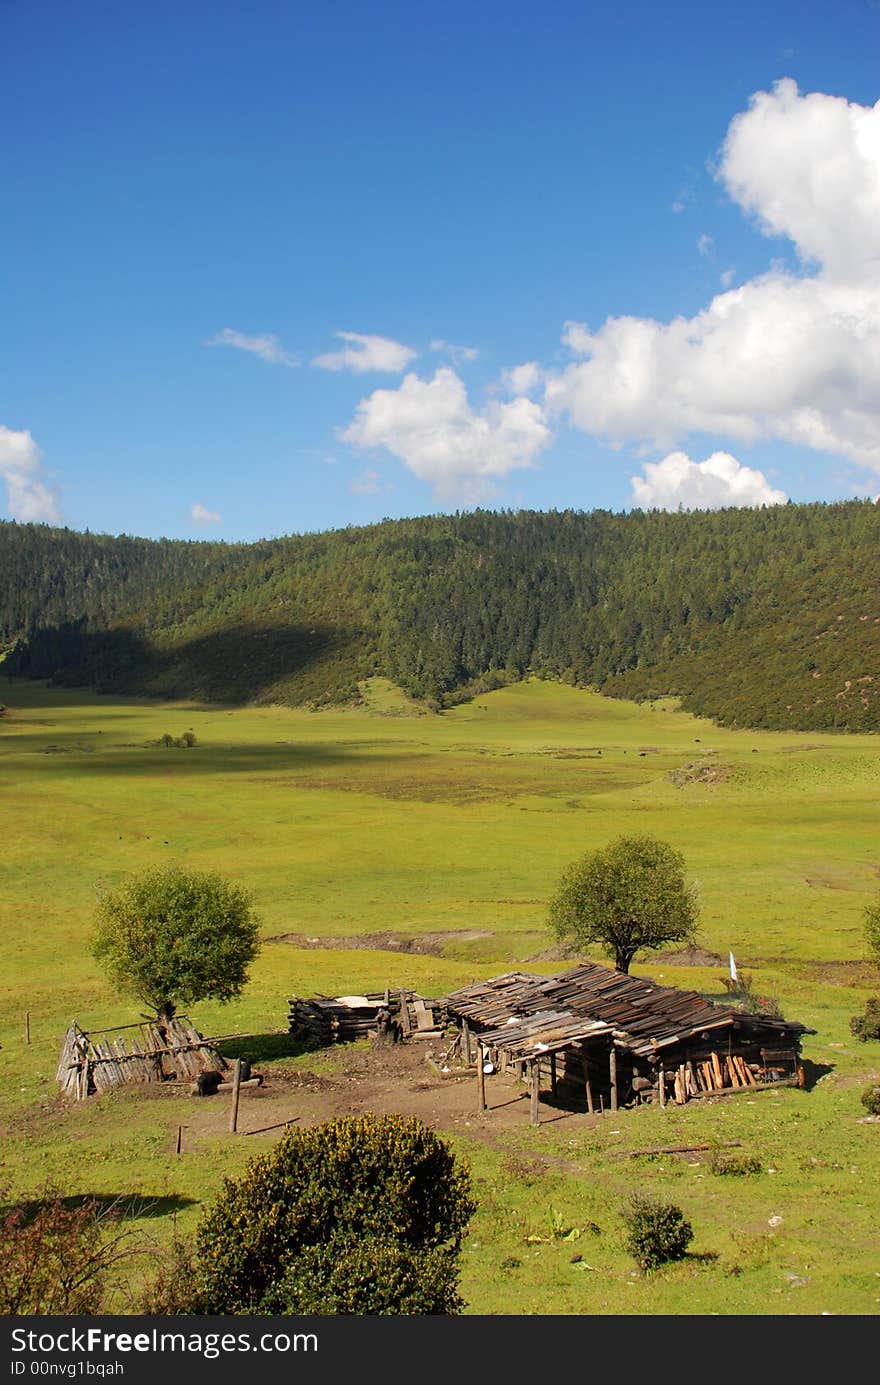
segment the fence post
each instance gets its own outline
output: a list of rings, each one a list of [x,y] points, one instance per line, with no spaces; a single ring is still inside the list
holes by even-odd
[[[236,1057],[233,1077],[232,1098],[229,1127],[230,1133],[236,1133],[237,1129],[237,1123],[241,1074],[241,1059]]]

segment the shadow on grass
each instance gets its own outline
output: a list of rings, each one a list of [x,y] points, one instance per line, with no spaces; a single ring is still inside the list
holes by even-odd
[[[807,1058],[803,1058],[801,1062],[804,1075],[803,1090],[812,1091],[820,1080],[825,1076],[834,1071],[835,1065],[828,1063],[816,1063]]]
[[[246,1059],[252,1064],[271,1062],[279,1059],[299,1057],[306,1053],[314,1052],[318,1046],[308,1041],[286,1032],[282,1033],[274,1033],[248,1035],[219,1041],[216,1045],[217,1051],[230,1062],[237,1058]]]
[[[98,1220],[117,1222],[146,1218],[155,1219],[175,1214],[196,1203],[196,1199],[175,1195],[152,1197],[140,1194],[119,1194],[86,1193],[77,1195],[63,1196],[58,1200],[66,1211],[75,1211],[84,1206],[92,1205]],[[43,1198],[17,1199],[0,1206],[0,1215],[6,1215],[15,1209],[24,1213],[25,1224],[29,1224],[45,1206],[55,1200],[50,1189]]]

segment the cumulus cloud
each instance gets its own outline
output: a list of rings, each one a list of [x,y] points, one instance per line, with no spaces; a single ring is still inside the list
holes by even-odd
[[[822,279],[799,279],[775,272],[717,296],[701,314],[667,323],[631,317],[611,318],[593,335],[582,325],[570,326],[567,335],[589,359],[574,364],[547,383],[547,408],[566,411],[575,425],[613,444],[647,440],[662,448],[695,431],[747,440],[769,437],[841,454],[880,471],[880,282],[860,285],[841,284]]]
[[[383,447],[401,460],[420,479],[431,485],[438,501],[476,504],[493,496],[497,482],[514,469],[531,467],[552,437],[542,406],[522,396],[503,403],[491,401],[481,413],[471,407],[463,381],[450,367],[440,367],[431,380],[423,380],[413,373],[407,374],[398,389],[377,390],[359,403],[351,424],[339,434],[343,440],[359,448]]]
[[[541,385],[545,377],[542,369],[536,361],[529,361],[503,371],[502,376],[502,385],[506,392],[515,395],[525,395],[529,394]]]
[[[5,482],[7,494],[7,508],[11,517],[22,522],[41,522],[58,525],[63,522],[58,503],[58,489],[47,486],[41,451],[28,430],[12,430],[0,424],[0,477]]]
[[[788,235],[804,262],[822,262],[816,274],[795,276],[776,264],[768,273],[716,296],[700,314],[667,322],[629,316],[608,319],[595,333],[584,323],[566,322],[562,340],[579,359],[548,381],[544,400],[550,412],[565,412],[574,424],[616,446],[635,441],[670,448],[694,431],[751,441],[764,436],[842,455],[880,472],[880,120],[880,105],[870,109],[820,94],[801,98],[794,83],[785,80],[768,93],[758,93],[730,126],[717,174],[737,201],[770,233]]]
[[[347,344],[341,350],[316,356],[311,362],[313,366],[332,371],[350,370],[357,373],[363,373],[371,371],[401,373],[418,354],[415,350],[396,341],[379,336],[339,330],[334,335]]]
[[[644,509],[712,509],[724,507],[754,507],[786,503],[785,493],[772,487],[762,472],[740,464],[734,456],[725,452],[715,452],[703,462],[695,462],[683,451],[670,452],[661,462],[643,464],[643,475],[631,478],[633,503]]]
[[[794,80],[783,79],[769,92],[759,92],[752,96],[748,110],[733,118],[722,148],[718,176],[737,203],[755,218],[765,234],[788,237],[794,242],[802,261],[817,263],[836,278],[857,279],[868,269],[877,274],[880,245],[880,102],[869,108],[821,93],[801,95]]]
[[[192,504],[190,513],[192,518],[196,523],[203,524],[216,524],[221,522],[222,517],[220,513],[215,511],[211,511],[199,503]]]
[[[270,334],[255,336],[248,336],[230,328],[225,328],[203,343],[206,347],[230,346],[255,355],[270,364],[279,364],[292,368],[298,366],[298,360],[283,348],[277,336]]]

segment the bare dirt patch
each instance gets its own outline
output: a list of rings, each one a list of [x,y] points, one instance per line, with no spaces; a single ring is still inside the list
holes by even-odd
[[[353,950],[376,950],[403,953],[442,956],[446,945],[451,943],[475,941],[491,937],[491,932],[486,930],[452,930],[445,932],[430,932],[416,936],[403,935],[392,932],[381,932],[359,935],[327,936],[314,936],[293,932],[268,937],[267,942],[283,943],[306,949]]]
[[[678,951],[663,951],[652,954],[652,960],[672,965],[685,966],[718,966],[724,964],[722,957],[715,953],[694,945]]]
[[[528,1127],[530,1114],[527,1087],[510,1074],[494,1074],[486,1078],[487,1111],[478,1111],[476,1072],[472,1069],[456,1069],[444,1076],[432,1062],[425,1040],[370,1048],[342,1045],[332,1051],[339,1060],[339,1069],[329,1076],[274,1066],[265,1070],[263,1086],[242,1093],[239,1115],[239,1132],[256,1140],[279,1139],[287,1123],[302,1128],[340,1117],[368,1113],[397,1113],[416,1116],[434,1129],[464,1132],[492,1143],[501,1131]],[[185,1135],[188,1142],[228,1133],[229,1102],[220,1096],[193,1099]],[[566,1128],[578,1129],[593,1126],[599,1117],[542,1104],[541,1123],[564,1123]]]

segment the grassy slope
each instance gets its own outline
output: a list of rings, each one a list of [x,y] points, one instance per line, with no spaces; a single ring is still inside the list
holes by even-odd
[[[408,983],[434,993],[525,961],[547,946],[546,903],[563,867],[580,852],[627,830],[655,832],[682,849],[702,894],[704,946],[737,959],[794,1016],[819,1030],[804,1049],[814,1063],[834,1066],[816,1089],[669,1112],[631,1111],[573,1143],[550,1127],[500,1139],[496,1151],[458,1139],[474,1166],[482,1205],[465,1256],[464,1293],[479,1312],[877,1312],[880,1267],[875,1239],[879,1126],[860,1123],[859,1092],[878,1063],[876,1048],[850,1039],[847,1022],[879,982],[870,968],[851,967],[854,986],[829,985],[835,961],[857,964],[863,953],[861,909],[877,890],[877,741],[870,737],[721,730],[659,702],[653,710],[544,682],[513,685],[439,716],[426,716],[381,682],[370,685],[365,709],[312,713],[284,708],[229,709],[109,699],[3,680],[0,746],[4,870],[0,879],[0,1035],[8,1076],[0,1102],[4,1134],[0,1177],[25,1190],[54,1175],[72,1192],[134,1192],[186,1200],[180,1223],[188,1226],[224,1171],[240,1167],[250,1150],[222,1138],[178,1161],[171,1155],[173,1133],[188,1111],[186,1099],[104,1098],[60,1117],[51,1105],[59,1038],[72,1016],[91,1027],[137,1018],[137,1009],[109,993],[88,954],[95,891],[158,861],[217,867],[252,889],[268,936],[290,931],[332,935],[480,928],[490,937],[451,945],[443,958],[360,951],[311,951],[267,943],[244,998],[228,1007],[200,1007],[196,1020],[209,1032],[282,1030],[288,995]],[[635,1281],[620,1241],[619,1204],[635,1185],[669,1193],[685,1207],[697,1231],[694,1250],[718,1255]],[[611,1160],[611,1151],[713,1137],[740,1140],[777,1173],[718,1179],[684,1162]],[[722,992],[720,969],[690,970],[654,962],[635,967],[669,983]],[[570,1224],[598,1223],[601,1236],[528,1245],[526,1234],[546,1228],[552,1206]],[[191,727],[197,734],[194,750],[162,749],[148,743]],[[21,1042],[24,1009],[30,1009],[34,1043]],[[149,1222],[155,1235],[169,1234],[168,1216]],[[771,1214],[785,1218],[775,1234],[766,1225]],[[579,1271],[573,1253],[595,1268]]]

